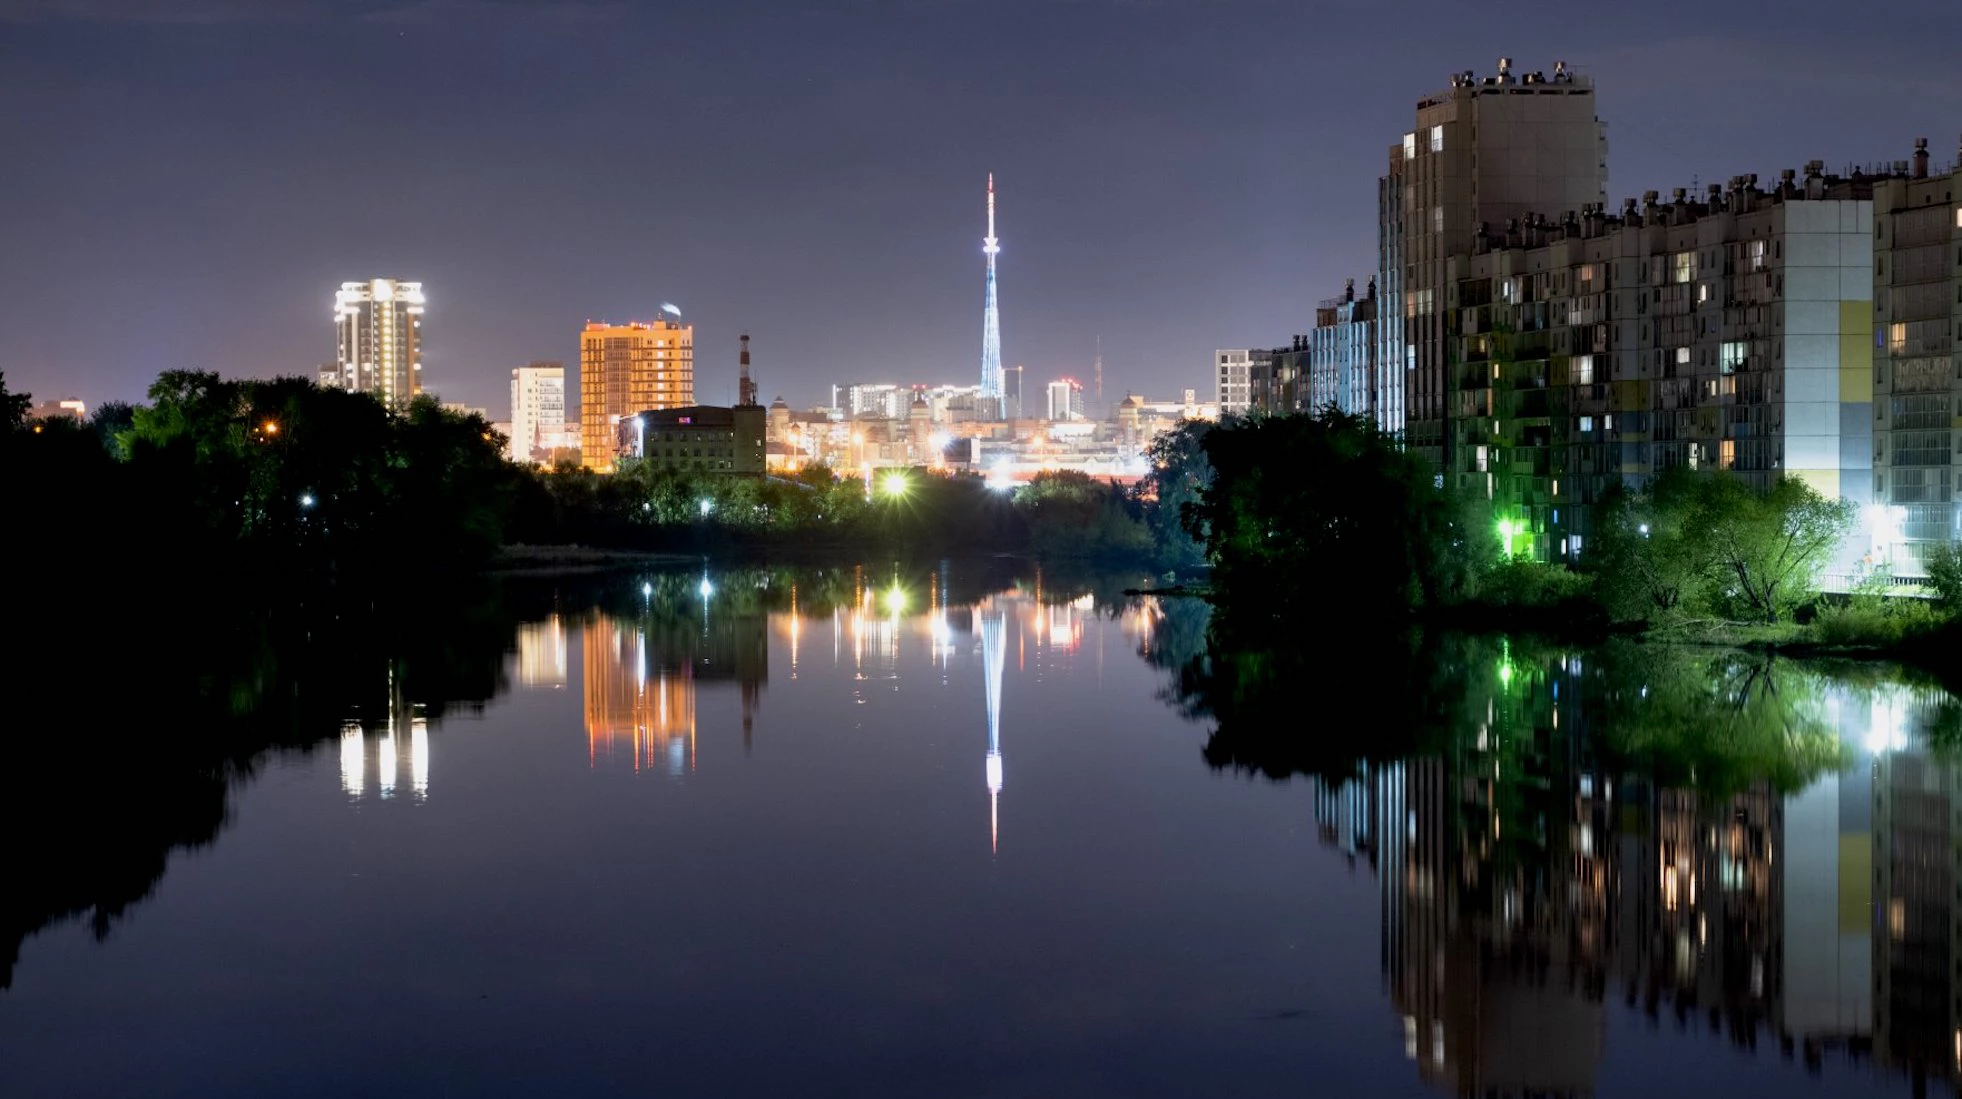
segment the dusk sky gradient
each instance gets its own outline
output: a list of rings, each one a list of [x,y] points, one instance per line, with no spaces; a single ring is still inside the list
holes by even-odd
[[[1813,0],[1764,7],[1660,0],[1646,4],[1191,0],[754,0],[649,4],[580,0],[0,0],[0,372],[36,397],[137,400],[159,370],[201,367],[229,375],[307,374],[334,355],[331,294],[341,281],[388,275],[426,283],[425,384],[446,398],[507,415],[509,370],[535,358],[574,362],[584,321],[647,319],[670,300],[696,325],[698,399],[732,401],[738,333],[750,332],[763,396],[820,404],[834,381],[975,382],[981,350],[985,174],[999,182],[1003,362],[1027,364],[1030,383],[1088,371],[1101,335],[1108,397],[1209,389],[1213,348],[1275,345],[1312,326],[1313,306],[1375,265],[1375,183],[1418,98],[1505,54],[1530,73],[1562,59],[1596,80],[1609,136],[1612,198],[1800,166],[1905,159],[1924,135],[1938,164],[1953,160],[1962,131],[1962,2],[1899,0],[1879,9]]]

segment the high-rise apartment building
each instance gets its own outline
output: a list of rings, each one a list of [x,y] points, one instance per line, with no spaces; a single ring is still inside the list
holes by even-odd
[[[1468,253],[1449,258],[1444,293],[1452,317],[1449,447],[1443,476],[1464,493],[1490,499],[1509,531],[1510,552],[1544,559],[1582,556],[1592,505],[1617,484],[1639,489],[1652,474],[1676,467],[1729,470],[1760,489],[1791,475],[1825,495],[1867,505],[1873,491],[1873,179],[1828,177],[1816,161],[1801,180],[1792,172],[1769,191],[1740,176],[1696,198],[1679,189],[1667,203],[1652,192],[1614,217],[1593,206],[1558,222],[1531,217],[1479,235]]]
[[[1407,444],[1442,467],[1450,441],[1445,424],[1460,413],[1452,407],[1450,341],[1454,331],[1448,298],[1447,260],[1468,252],[1481,224],[1492,229],[1536,213],[1553,217],[1606,202],[1607,149],[1604,125],[1597,118],[1593,83],[1557,64],[1553,74],[1513,74],[1510,59],[1500,59],[1497,76],[1478,78],[1469,71],[1455,75],[1449,88],[1418,101],[1414,128],[1390,149],[1388,173],[1379,181],[1379,288],[1386,322],[1379,326],[1380,359],[1387,371],[1401,360],[1406,375],[1401,422]]]
[[[379,278],[362,282],[344,282],[334,297],[338,352],[331,383],[345,389],[372,394],[391,408],[401,409],[422,391],[421,320],[426,306],[422,283]],[[320,381],[330,380],[323,368]]]
[[[1874,550],[1899,575],[1923,575],[1926,552],[1934,544],[1962,539],[1962,518],[1956,506],[1958,451],[1957,415],[1962,415],[1962,377],[1958,376],[1957,341],[1962,338],[1962,151],[1950,171],[1931,173],[1925,139],[1906,168],[1873,185],[1874,365],[1874,500],[1877,506]]]
[[[1048,419],[1052,421],[1082,420],[1085,415],[1083,390],[1081,384],[1073,379],[1065,378],[1050,382],[1047,387],[1047,407]]]
[[[580,431],[583,464],[596,471],[611,472],[618,454],[621,420],[645,412],[694,405],[693,329],[671,314],[655,321],[624,324],[587,323],[580,336]]]
[[[1402,424],[1390,421],[1386,411],[1393,399],[1386,391],[1402,389],[1401,371],[1380,370],[1376,284],[1372,281],[1359,299],[1352,279],[1341,297],[1321,302],[1316,312],[1316,327],[1305,341],[1309,354],[1306,366],[1308,410],[1334,406],[1349,414],[1369,417],[1390,432],[1400,430]]]
[[[552,451],[562,446],[566,420],[565,368],[558,362],[533,361],[530,365],[513,369],[511,387],[511,459],[521,463],[544,460]]]

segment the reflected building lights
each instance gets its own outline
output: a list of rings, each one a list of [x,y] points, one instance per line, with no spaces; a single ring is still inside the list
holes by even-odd
[[[568,684],[568,649],[566,628],[561,618],[555,614],[541,622],[520,624],[516,634],[516,679],[519,686],[561,688]]]
[[[395,789],[396,769],[395,737],[392,731],[383,735],[378,742],[377,765],[377,785],[380,796],[385,799],[392,797]]]
[[[1425,1081],[1451,1093],[1587,1093],[1594,1088],[1610,994],[1652,1017],[1699,1018],[1742,1049],[1766,1044],[1817,1072],[1828,1056],[1896,1071],[1916,1082],[1955,1080],[1962,1053],[1962,975],[1956,967],[1962,924],[1962,766],[1929,749],[1922,732],[1948,719],[1955,701],[1933,687],[1835,684],[1820,690],[1815,711],[1845,756],[1845,764],[1788,793],[1759,778],[1730,793],[1660,784],[1649,771],[1604,775],[1592,758],[1594,710],[1574,702],[1586,690],[1608,690],[1574,662],[1548,666],[1520,660],[1475,704],[1488,720],[1440,753],[1384,767],[1362,764],[1356,780],[1315,784],[1315,816],[1322,845],[1375,870],[1382,894],[1382,967],[1402,1026],[1403,1050]]]
[[[358,723],[349,722],[343,728],[340,749],[340,770],[342,789],[349,797],[358,798],[364,793],[365,753],[364,736]]]
[[[426,800],[429,792],[430,766],[429,728],[425,715],[401,693],[399,680],[390,672],[390,710],[385,724],[375,730],[365,729],[360,721],[350,720],[343,724],[339,749],[340,783],[343,793],[352,800],[360,800],[367,790],[371,753],[375,793],[380,799],[393,799],[397,793],[398,779],[405,767],[409,777],[409,792],[415,802]]]
[[[658,768],[675,778],[694,770],[696,724],[694,683],[690,669],[651,672],[644,633],[627,623],[601,616],[582,630],[584,716],[591,768],[622,767],[635,773]]]

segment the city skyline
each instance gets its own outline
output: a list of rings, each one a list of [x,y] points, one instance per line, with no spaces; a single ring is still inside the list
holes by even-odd
[[[0,4],[0,95],[37,106],[0,124],[24,169],[0,183],[0,204],[18,224],[0,264],[0,289],[19,311],[0,335],[0,363],[13,387],[44,397],[136,400],[159,370],[203,367],[230,376],[305,375],[327,356],[318,295],[347,278],[384,270],[423,280],[433,298],[424,387],[460,403],[499,409],[511,369],[534,359],[572,359],[569,332],[589,318],[647,316],[663,299],[679,302],[709,348],[731,346],[746,328],[773,351],[763,393],[809,407],[839,376],[949,382],[972,374],[971,180],[990,168],[1016,181],[1015,319],[1001,353],[1044,377],[1089,375],[1101,334],[1111,391],[1167,392],[1197,384],[1214,348],[1274,343],[1311,328],[1314,304],[1376,253],[1371,205],[1385,134],[1404,129],[1411,104],[1454,72],[1510,55],[1532,70],[1564,58],[1597,85],[1615,154],[1609,200],[1743,173],[1898,158],[1917,136],[1948,149],[1959,80],[1938,62],[1962,15],[1946,4],[1906,4],[1916,34],[1827,23],[1824,4],[1795,4],[1769,35],[1747,14],[1699,11],[1695,38],[1654,26],[1618,28],[1614,40],[1508,24],[1503,32],[1451,7],[1421,12],[1450,46],[1402,46],[1391,57],[1360,8],[1217,5],[1196,21],[1190,5],[860,5],[818,21],[776,3],[642,17],[623,5],[462,1],[440,6],[374,2],[336,19],[321,4],[15,1]],[[704,155],[659,159],[616,145],[622,171],[564,172],[585,144],[651,113],[663,137]],[[664,72],[559,80],[671,36],[690,48]],[[1305,96],[1275,41],[1318,43],[1318,85],[1344,91],[1340,112]],[[1721,109],[1684,116],[1657,69],[1690,74]],[[897,53],[936,76],[911,97],[885,94],[908,75],[869,61]],[[1266,56],[1245,81],[1212,81],[1200,60]],[[735,371],[709,371],[699,399],[733,404]],[[407,159],[425,167],[410,183],[364,166]],[[970,32],[1006,20],[1015,31],[979,51]],[[373,98],[340,93],[367,72],[386,90]],[[102,269],[94,240],[115,240],[118,265]],[[514,65],[514,79],[492,81],[486,54]],[[1258,170],[1219,172],[1226,155]],[[106,308],[127,323],[90,324]]]

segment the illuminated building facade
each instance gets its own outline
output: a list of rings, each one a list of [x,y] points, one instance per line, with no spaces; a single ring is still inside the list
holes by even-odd
[[[611,472],[618,457],[622,423],[642,412],[682,408],[694,404],[693,329],[671,313],[655,321],[624,324],[587,323],[580,336],[580,441],[583,465],[596,471]]]
[[[1510,552],[1544,560],[1582,557],[1593,505],[1614,487],[1640,488],[1650,475],[1677,467],[1731,471],[1758,489],[1792,475],[1825,495],[1868,505],[1874,484],[1872,182],[1826,176],[1815,161],[1800,180],[1794,172],[1769,191],[1740,176],[1696,199],[1680,189],[1665,203],[1653,192],[1614,217],[1595,206],[1557,222],[1530,219],[1476,235],[1469,253],[1448,259],[1444,301],[1451,315],[1452,396],[1463,415],[1453,421],[1446,479],[1466,495],[1489,499],[1515,532]]]
[[[339,354],[330,381],[340,388],[371,394],[393,409],[402,409],[422,391],[421,325],[426,303],[422,283],[377,277],[365,282],[344,282],[335,295],[334,310]],[[330,380],[324,370],[321,381]]]
[[[568,439],[565,369],[561,363],[536,361],[512,370],[510,456],[513,461],[525,463],[550,461],[555,454],[578,445],[576,437]]]
[[[1253,410],[1255,399],[1255,381],[1270,368],[1272,352],[1256,349],[1220,349],[1214,353],[1217,403],[1223,416],[1242,416]]]
[[[1927,549],[1962,537],[1962,511],[1957,511],[1957,465],[1962,463],[1955,427],[1962,410],[1962,379],[1957,370],[1957,341],[1962,338],[1962,150],[1948,172],[1931,172],[1926,141],[1921,140],[1910,163],[1873,186],[1874,293],[1873,298],[1874,502],[1884,509],[1874,550],[1897,574],[1923,575]]]
[[[1084,419],[1084,399],[1082,385],[1073,379],[1064,378],[1049,383],[1047,390],[1047,418],[1051,421],[1078,421]]]
[[[28,409],[26,416],[27,420],[71,419],[79,423],[87,419],[86,403],[80,398],[65,398],[53,401],[37,402]]]

